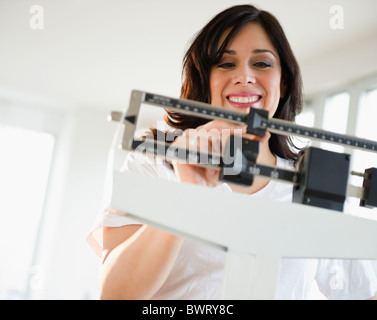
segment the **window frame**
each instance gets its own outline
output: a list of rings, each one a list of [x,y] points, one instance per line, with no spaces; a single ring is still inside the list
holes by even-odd
[[[317,128],[323,128],[324,117],[325,111],[326,99],[341,93],[348,92],[350,97],[346,130],[346,135],[356,136],[360,138],[365,138],[357,135],[357,126],[359,119],[359,112],[362,101],[363,95],[370,91],[377,90],[377,75],[375,75],[370,77],[341,86],[330,90],[324,91],[314,94],[309,98],[307,98],[308,104],[315,114],[314,127]],[[361,210],[356,210],[357,214],[361,214],[364,217],[377,220],[376,214],[377,208],[369,209]],[[356,166],[354,162],[355,160],[355,149],[346,146],[343,152],[351,155],[351,162],[350,167],[352,171]],[[312,141],[312,145],[316,147],[320,147],[320,142]],[[352,179],[349,179],[349,183],[353,184]],[[374,166],[377,167],[377,162]]]

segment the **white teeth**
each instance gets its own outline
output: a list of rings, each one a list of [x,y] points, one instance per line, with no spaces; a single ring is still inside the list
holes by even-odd
[[[259,96],[244,97],[240,97],[233,96],[229,97],[229,100],[236,103],[251,103],[256,102],[259,98]]]

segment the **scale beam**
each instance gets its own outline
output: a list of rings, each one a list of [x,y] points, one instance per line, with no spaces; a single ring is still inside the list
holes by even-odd
[[[218,169],[221,171],[220,177],[223,181],[245,185],[251,185],[255,176],[284,181],[295,185],[293,201],[304,204],[342,211],[346,196],[360,197],[360,205],[370,208],[377,207],[377,193],[376,189],[377,179],[376,168],[370,168],[364,176],[363,187],[347,186],[349,174],[350,155],[336,153],[316,148],[309,148],[299,162],[299,170],[287,170],[256,163],[256,159],[259,151],[259,143],[254,141],[231,135],[223,155],[176,147],[174,144],[167,142],[166,135],[157,139],[134,139],[141,104],[148,104],[185,114],[208,119],[220,119],[224,121],[241,124],[247,126],[247,132],[259,136],[264,136],[267,130],[275,134],[291,136],[295,135],[359,149],[370,152],[377,152],[377,142],[314,128],[302,126],[278,119],[268,119],[268,111],[251,108],[248,114],[185,99],[177,99],[152,93],[134,90],[131,95],[130,104],[126,113],[112,112],[109,117],[112,121],[121,121],[125,126],[121,147],[126,150],[138,151],[163,157],[170,160],[177,159],[186,161],[191,164]]]
[[[245,115],[244,113],[233,111],[203,103],[182,99],[177,99],[145,92],[143,102],[156,105],[162,106],[168,109],[195,116],[212,119],[220,119],[241,124],[246,124],[248,127],[247,132],[260,136],[264,136],[267,129],[273,133],[284,135],[293,135],[305,137],[322,141],[326,141],[334,144],[338,144],[373,152],[377,152],[377,142],[348,135],[339,134],[334,132],[298,125],[291,122],[278,119],[268,119],[268,112],[261,110],[251,108],[249,114]]]

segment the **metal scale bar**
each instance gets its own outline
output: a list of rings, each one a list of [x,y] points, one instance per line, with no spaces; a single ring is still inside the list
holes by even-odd
[[[134,150],[164,157],[168,159],[178,159],[187,161],[192,164],[220,169],[224,169],[224,162],[222,156],[218,154],[205,154],[195,150],[181,149],[169,143],[151,139],[139,140],[134,139],[135,130],[141,104],[150,104],[177,112],[207,119],[219,119],[230,122],[247,125],[247,132],[259,136],[264,136],[267,130],[276,134],[289,135],[296,135],[346,146],[372,152],[377,152],[377,142],[314,128],[297,125],[290,122],[277,119],[268,119],[268,111],[251,108],[248,114],[213,106],[208,104],[185,99],[178,99],[152,93],[134,90],[131,95],[130,104],[126,114],[118,112],[112,112],[110,118],[124,123],[125,127],[122,143],[122,148],[126,150]],[[256,164],[256,155],[253,160],[243,164],[242,173],[246,178],[256,176],[292,183],[297,186],[303,182],[306,172],[288,170]],[[357,197],[364,201],[365,188],[348,186],[348,196]],[[207,159],[203,163],[201,159]]]
[[[249,132],[257,135],[260,129],[262,133],[266,129],[273,133],[284,135],[295,135],[346,146],[360,149],[372,152],[377,152],[377,142],[352,136],[340,134],[325,130],[298,125],[291,122],[278,119],[268,119],[267,114],[261,110],[251,109],[250,112],[258,113],[261,118],[258,127],[249,128]],[[173,109],[179,112],[200,117],[212,119],[222,119],[231,122],[250,125],[250,114],[245,115],[244,113],[233,111],[203,103],[182,99],[176,99],[150,93],[146,93],[142,102],[162,106],[168,109]]]
[[[276,119],[272,119],[268,120],[263,119],[262,122],[261,127],[268,129],[270,132],[285,135],[293,135],[305,137],[323,141],[327,141],[331,143],[338,144],[367,151],[373,152],[377,152],[377,142],[365,139],[358,138],[353,136],[345,135],[319,129],[293,124],[287,121]]]
[[[217,169],[221,169],[223,165],[223,160],[221,155],[200,153],[196,150],[173,147],[170,143],[153,140],[146,140],[134,139],[134,134],[141,104],[145,103],[172,110],[182,113],[209,119],[219,119],[240,124],[245,124],[248,115],[240,112],[227,110],[222,108],[203,103],[185,99],[178,99],[151,93],[136,90],[132,90],[129,107],[126,114],[114,111],[110,113],[108,120],[124,122],[126,126],[123,137],[121,147],[126,150],[134,150],[164,157],[171,160],[177,159],[184,160],[189,160],[199,166],[210,167]],[[254,163],[248,166],[244,169],[251,174],[295,184],[300,181],[300,173],[293,170],[286,170]],[[207,159],[205,163],[201,163],[200,159]]]

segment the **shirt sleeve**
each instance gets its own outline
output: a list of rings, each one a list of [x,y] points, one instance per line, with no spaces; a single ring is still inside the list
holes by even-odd
[[[320,291],[329,299],[336,300],[364,300],[374,296],[377,291],[377,280],[375,271],[373,266],[373,262],[369,260],[329,259],[320,259],[318,263],[318,269],[315,277]]]

